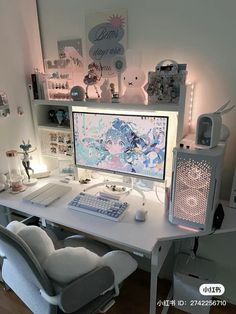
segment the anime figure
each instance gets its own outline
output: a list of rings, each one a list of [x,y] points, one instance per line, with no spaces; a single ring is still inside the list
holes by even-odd
[[[55,115],[59,125],[60,126],[62,125],[65,117],[65,111],[62,109],[60,109],[56,111]]]
[[[122,103],[128,103],[132,104],[133,103],[144,104],[145,102],[145,94],[142,87],[144,85],[145,79],[145,75],[143,71],[140,68],[136,67],[129,67],[123,74],[123,82],[126,87],[126,88],[125,92],[121,98]]]
[[[96,86],[97,83],[101,80],[102,74],[102,67],[100,63],[100,77],[98,73],[99,69],[99,67],[96,63],[92,63],[88,65],[88,72],[86,76],[85,76],[83,81],[86,85],[86,89],[85,94],[87,100],[89,98],[88,94],[88,90],[89,86],[94,86],[96,93],[98,98],[100,98],[100,95]]]
[[[115,94],[115,84],[114,83],[110,83],[110,89],[112,96]]]
[[[56,113],[56,111],[52,109],[51,108],[48,112],[48,119],[49,119],[51,123],[53,123],[57,122]]]
[[[27,145],[23,139],[23,144],[20,145],[20,148],[24,151],[22,152],[18,152],[19,154],[23,154],[22,163],[23,166],[25,170],[26,174],[28,178],[28,183],[30,180],[29,170],[31,170],[33,174],[34,172],[34,171],[30,166],[30,160],[33,158],[28,155],[33,152],[38,148],[34,148],[34,149],[30,151],[30,149],[32,146],[28,139],[28,141]]]

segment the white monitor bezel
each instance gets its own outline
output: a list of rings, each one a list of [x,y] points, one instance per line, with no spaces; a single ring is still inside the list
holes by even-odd
[[[118,110],[114,113],[114,109],[108,110],[101,110],[85,107],[72,107],[72,134],[73,138],[74,158],[74,164],[76,168],[80,168],[90,170],[118,175],[123,176],[127,176],[142,179],[154,181],[159,182],[165,182],[166,178],[166,172],[167,152],[167,147],[168,143],[167,142],[168,137],[169,117],[166,115],[156,114],[156,112],[144,112],[125,110],[124,111]],[[130,172],[118,171],[102,168],[90,166],[82,165],[76,163],[76,154],[74,132],[74,113],[102,114],[107,115],[132,116],[136,116],[151,117],[155,118],[159,117],[167,119],[166,136],[165,141],[165,152],[164,165],[163,178],[159,178],[151,176],[143,175]]]

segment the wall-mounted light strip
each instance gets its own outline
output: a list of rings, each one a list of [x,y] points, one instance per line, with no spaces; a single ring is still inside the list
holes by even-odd
[[[187,85],[190,85],[190,103],[189,107],[188,120],[188,124],[189,128],[191,126],[192,118],[193,106],[194,96],[194,92],[195,86],[194,82],[188,82]]]

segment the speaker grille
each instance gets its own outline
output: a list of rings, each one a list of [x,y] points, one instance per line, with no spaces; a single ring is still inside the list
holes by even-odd
[[[206,213],[208,202],[208,197],[210,188],[212,169],[212,167],[209,161],[203,160],[198,161],[191,158],[186,159],[180,156],[177,157],[175,184],[174,209],[174,217],[199,224],[205,224]]]

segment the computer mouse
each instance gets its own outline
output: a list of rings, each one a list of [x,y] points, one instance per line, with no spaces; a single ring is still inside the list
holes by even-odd
[[[144,208],[140,208],[142,209],[139,209],[136,211],[135,218],[136,221],[143,222],[146,220],[147,210],[144,209]]]

